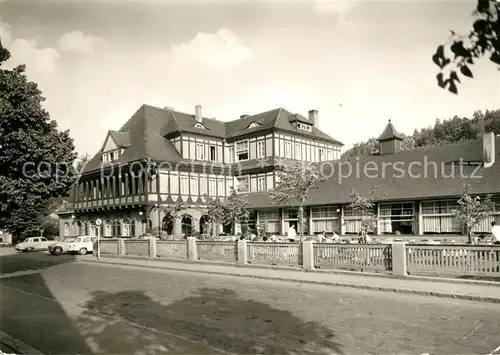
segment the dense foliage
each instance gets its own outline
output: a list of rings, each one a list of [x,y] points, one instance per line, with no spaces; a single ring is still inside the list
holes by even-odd
[[[377,227],[377,216],[375,212],[375,205],[372,196],[377,189],[373,189],[368,192],[367,196],[363,196],[353,189],[351,192],[350,197],[351,202],[348,207],[354,211],[358,212],[361,216],[361,229],[360,227],[361,236],[366,238],[369,232],[375,232]]]
[[[459,76],[472,78],[473,74],[471,68],[479,58],[486,57],[500,69],[500,2],[497,0],[478,0],[474,14],[476,19],[472,26],[472,29],[468,35],[459,35],[452,31],[450,40],[447,44],[438,46],[436,51],[432,58],[433,62],[440,68],[440,72],[436,77],[438,85],[454,94],[458,93],[457,84],[461,82]]]
[[[460,117],[456,116],[450,119],[444,120],[436,120],[434,126],[423,128],[419,130],[415,129],[412,135],[405,136],[402,145],[402,150],[407,150],[421,147],[436,146],[444,144],[455,143],[476,138],[483,130],[500,134],[500,109],[486,112],[476,111],[472,118]],[[374,154],[378,153],[379,144],[376,138],[372,136],[369,140],[357,143],[343,154],[342,158],[347,159]]]
[[[457,220],[465,226],[467,230],[468,242],[472,244],[472,232],[475,226],[479,225],[483,221],[489,217],[494,211],[494,205],[491,194],[482,199],[478,196],[471,195],[471,186],[464,186],[462,194],[458,202],[460,207],[453,212]]]
[[[10,232],[16,237],[25,235],[41,227],[45,216],[49,213],[52,199],[66,195],[75,180],[73,165],[75,159],[74,146],[68,131],[59,131],[56,122],[51,120],[48,113],[42,106],[44,99],[36,84],[29,81],[24,73],[25,67],[19,66],[11,70],[5,69],[4,65],[11,55],[0,43],[0,229]]]
[[[235,223],[240,223],[242,229],[241,231],[243,236],[247,236],[249,232],[248,224],[250,203],[245,195],[239,194],[233,187],[229,196],[223,199],[219,198],[220,197],[212,198],[207,194],[203,195],[207,202],[207,207],[208,211],[207,214],[210,223],[217,223],[223,225],[231,224],[233,229],[233,234],[235,234]]]
[[[309,195],[310,190],[317,188],[317,184],[323,179],[319,173],[316,166],[310,163],[301,161],[294,161],[292,162],[286,162],[277,173],[277,185],[271,192],[270,198],[277,204],[289,204],[296,207],[298,212],[298,231],[301,238],[303,237],[304,225],[303,210],[304,204]]]

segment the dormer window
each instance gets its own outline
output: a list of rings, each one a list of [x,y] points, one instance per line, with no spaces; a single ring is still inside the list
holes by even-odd
[[[205,129],[207,128],[200,123],[196,123],[198,124],[194,125],[195,128]]]
[[[122,150],[118,149],[111,151],[102,153],[102,159],[103,163],[106,163],[115,161],[119,160],[121,154],[120,154]]]
[[[313,126],[302,123],[297,122],[297,127],[298,129],[310,132],[312,131],[312,127]]]
[[[252,122],[247,128],[247,129],[256,128],[260,126],[260,124],[256,122]]]

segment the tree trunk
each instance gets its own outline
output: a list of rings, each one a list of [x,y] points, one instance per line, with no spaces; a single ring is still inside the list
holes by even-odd
[[[303,217],[303,207],[304,206],[300,205],[298,211],[298,215],[299,229],[300,241],[302,241],[303,237]]]

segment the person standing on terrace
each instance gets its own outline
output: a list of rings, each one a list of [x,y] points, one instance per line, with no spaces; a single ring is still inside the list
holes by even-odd
[[[493,240],[493,244],[500,244],[500,226],[497,225],[496,222],[492,222],[491,225],[492,226],[491,231],[492,236]]]
[[[295,228],[294,225],[291,225],[289,228],[288,232],[287,239],[289,242],[295,242],[296,234]]]

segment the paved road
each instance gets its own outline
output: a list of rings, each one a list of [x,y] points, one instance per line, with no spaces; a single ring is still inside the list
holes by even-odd
[[[500,344],[500,305],[327,286],[302,284],[162,270],[148,270],[123,267],[85,264],[73,261],[71,256],[54,257],[43,253],[24,253],[13,255],[0,256],[1,329],[47,354],[84,354],[95,353],[118,354],[158,354],[162,353],[191,354],[239,353],[268,354],[379,354],[394,353],[417,354],[491,354]]]

